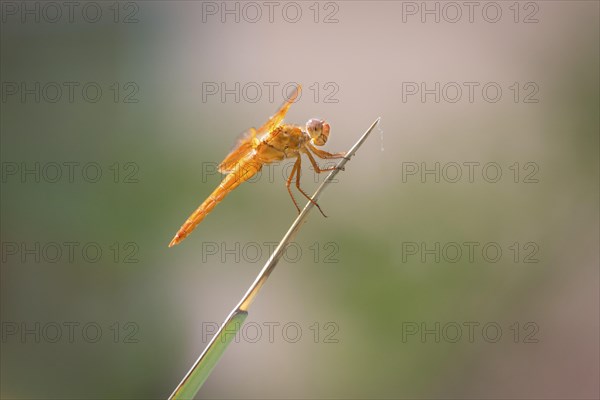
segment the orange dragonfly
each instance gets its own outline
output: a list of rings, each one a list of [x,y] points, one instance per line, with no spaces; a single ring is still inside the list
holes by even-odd
[[[183,241],[226,195],[259,172],[263,165],[283,160],[287,158],[297,158],[286,183],[287,189],[299,213],[300,209],[291,191],[290,186],[294,177],[297,189],[325,215],[317,203],[312,200],[300,187],[301,154],[305,154],[317,173],[333,170],[337,167],[320,168],[312,154],[324,159],[335,159],[344,157],[346,153],[330,153],[315,147],[322,146],[327,142],[330,131],[330,125],[321,119],[310,119],[306,124],[305,129],[299,126],[282,123],[285,116],[292,103],[296,100],[302,86],[298,85],[291,96],[280,108],[264,125],[257,129],[251,128],[244,134],[235,147],[218,166],[218,171],[227,175],[213,192],[187,219],[176,234],[168,246],[171,247]]]

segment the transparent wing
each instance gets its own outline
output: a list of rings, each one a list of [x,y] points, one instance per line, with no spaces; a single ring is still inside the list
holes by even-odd
[[[289,108],[295,101],[301,89],[301,85],[298,85],[292,94],[282,105],[274,115],[270,117],[268,121],[258,129],[251,128],[242,135],[232,150],[221,163],[218,167],[218,171],[222,173],[230,172],[241,159],[253,150],[254,146],[253,145],[254,139],[259,138],[269,133],[281,124]]]
[[[298,96],[301,90],[301,85],[298,85],[294,90],[290,97],[286,100],[275,114],[269,118],[269,119],[264,125],[257,129],[257,135],[261,135],[270,132],[281,124],[290,106],[294,103]]]
[[[226,173],[230,172],[234,169],[236,164],[253,149],[253,140],[257,137],[257,132],[255,128],[251,128],[244,132],[230,153],[226,157],[218,166],[218,171],[221,173]]]

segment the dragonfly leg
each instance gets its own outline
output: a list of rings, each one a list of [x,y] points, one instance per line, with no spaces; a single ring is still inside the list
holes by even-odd
[[[292,200],[299,213],[301,212],[301,211],[291,191],[291,183],[297,170],[299,170],[300,166],[300,158],[298,157],[297,161],[296,161],[288,178],[286,182],[286,186]]]
[[[315,172],[320,173],[334,170],[339,168],[335,166],[324,168],[319,167],[319,166],[314,158],[311,153],[307,151],[306,153],[315,171]],[[343,166],[340,170],[344,170]]]
[[[327,217],[322,210],[318,203],[313,200],[310,196],[303,191],[300,186],[301,161],[301,157],[299,154],[296,163],[299,166],[296,170],[296,186],[299,191],[312,203],[316,206],[324,217]],[[306,153],[309,154],[309,159],[310,157],[310,153]],[[314,160],[314,158],[311,162],[311,164]]]
[[[319,149],[313,145],[309,143],[308,142],[307,146],[312,152],[320,158],[325,159],[332,159],[345,158],[346,154],[345,152],[335,153],[330,153],[326,151]]]

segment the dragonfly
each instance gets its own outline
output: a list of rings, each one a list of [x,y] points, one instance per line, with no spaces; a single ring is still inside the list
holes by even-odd
[[[305,154],[317,173],[335,170],[336,166],[323,168],[319,166],[314,156],[324,159],[337,159],[345,157],[345,152],[331,153],[318,148],[326,144],[332,127],[322,119],[310,119],[304,127],[282,123],[289,108],[295,101],[301,90],[301,85],[297,85],[293,92],[274,115],[270,117],[264,125],[257,129],[251,128],[246,131],[233,149],[218,166],[218,171],[227,175],[212,193],[186,220],[170,242],[169,248],[182,242],[215,207],[219,203],[234,189],[260,172],[264,165],[281,161],[285,159],[296,159],[286,184],[291,200],[300,214],[300,208],[291,190],[291,184],[295,179],[295,185],[299,192],[317,207],[323,216],[326,216],[319,205],[300,187],[301,162],[301,155]]]

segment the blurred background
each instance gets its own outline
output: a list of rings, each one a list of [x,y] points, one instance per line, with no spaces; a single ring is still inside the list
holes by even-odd
[[[272,166],[228,196],[182,244],[170,249],[166,246],[185,219],[221,181],[215,169],[245,128],[261,125],[277,109],[296,82],[304,85],[301,97],[291,108],[285,121],[302,125],[311,117],[324,118],[333,126],[326,151],[346,151],[379,115],[380,125],[319,201],[328,218],[314,212],[252,306],[246,325],[197,396],[208,398],[599,398],[599,4],[587,1],[473,3],[362,1],[306,2],[97,2],[76,3],[3,2],[1,33],[1,242],[1,398],[151,399],[168,397],[211,338],[211,334],[237,303],[297,214],[284,185],[289,163]],[[305,159],[301,186],[311,194],[321,180]]]

